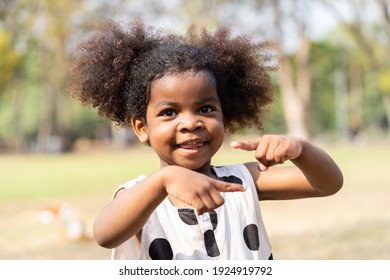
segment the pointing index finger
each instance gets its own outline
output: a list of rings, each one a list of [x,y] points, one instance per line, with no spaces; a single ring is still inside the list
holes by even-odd
[[[216,189],[221,192],[242,192],[247,190],[246,186],[240,184],[228,182],[222,181],[218,181],[217,179],[215,186]]]
[[[231,147],[236,149],[240,149],[248,151],[252,151],[256,150],[259,144],[259,141],[257,140],[249,140],[245,141],[235,141],[231,143]]]

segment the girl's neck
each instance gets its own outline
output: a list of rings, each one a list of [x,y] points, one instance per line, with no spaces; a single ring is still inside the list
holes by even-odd
[[[212,178],[217,179],[217,177],[213,169],[211,163],[210,165],[210,162],[201,167],[201,168],[193,170],[194,171],[203,174]],[[167,164],[162,162],[160,164],[160,168],[161,168],[168,165]]]

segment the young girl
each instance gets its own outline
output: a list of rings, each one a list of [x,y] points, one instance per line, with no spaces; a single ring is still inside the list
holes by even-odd
[[[300,138],[274,135],[266,135],[250,141],[236,141],[231,144],[232,148],[254,152],[255,162],[222,166],[211,166],[211,159],[223,144],[225,133],[253,125],[261,129],[261,116],[267,105],[272,101],[269,60],[267,44],[256,43],[246,36],[232,36],[228,28],[220,28],[213,34],[191,28],[185,37],[145,27],[139,19],[124,25],[110,21],[106,22],[99,27],[98,31],[78,46],[78,55],[72,72],[71,93],[84,103],[97,107],[99,113],[120,125],[132,127],[140,142],[150,145],[160,159],[160,169],[147,176],[141,176],[119,187],[110,203],[106,206],[95,220],[94,229],[95,240],[102,246],[113,249],[113,259],[272,259],[272,251],[263,223],[259,206],[259,200],[291,199],[332,195],[340,189],[343,183],[342,173],[332,159],[321,149]],[[270,167],[291,160],[294,165],[290,167]]]

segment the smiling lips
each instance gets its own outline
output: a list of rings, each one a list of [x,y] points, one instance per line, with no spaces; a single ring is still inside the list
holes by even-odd
[[[179,148],[189,150],[197,150],[201,148],[205,145],[205,143],[200,141],[187,141],[183,143],[178,145]]]

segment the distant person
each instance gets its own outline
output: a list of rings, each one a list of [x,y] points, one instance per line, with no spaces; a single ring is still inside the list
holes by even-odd
[[[265,43],[257,43],[247,36],[233,36],[229,28],[221,27],[213,33],[192,27],[184,36],[145,26],[140,19],[123,24],[109,21],[102,23],[96,32],[79,44],[70,82],[71,93],[83,103],[97,107],[99,114],[124,127],[132,127],[140,142],[149,145],[160,158],[160,169],[146,176],[140,176],[118,188],[112,200],[97,217],[94,224],[94,237],[101,246],[113,249],[113,259],[273,259],[272,250],[263,222],[258,200],[281,200],[334,195],[343,186],[343,174],[330,156],[321,149],[298,137],[274,135],[264,135],[249,141],[233,141],[232,148],[253,152],[256,161],[222,166],[213,166],[210,162],[223,143],[226,132],[234,132],[242,128],[254,126],[261,129],[263,112],[272,101],[270,70],[270,46]],[[295,165],[288,167],[272,167],[290,160]]]

